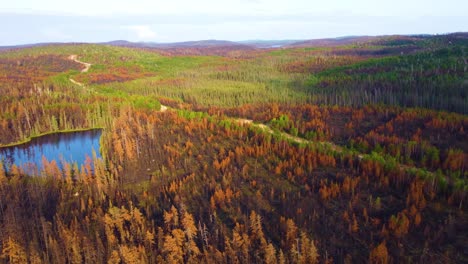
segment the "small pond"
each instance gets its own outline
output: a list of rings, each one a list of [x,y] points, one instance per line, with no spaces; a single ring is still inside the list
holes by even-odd
[[[99,150],[102,131],[98,129],[85,131],[50,134],[35,138],[27,143],[15,146],[4,148],[0,148],[0,157],[7,171],[14,164],[22,168],[26,173],[30,173],[34,172],[36,168],[41,170],[42,166],[43,157],[50,161],[55,160],[61,170],[63,161],[72,164],[77,163],[79,168],[85,163],[86,157],[93,158],[93,150],[97,157],[101,158]]]

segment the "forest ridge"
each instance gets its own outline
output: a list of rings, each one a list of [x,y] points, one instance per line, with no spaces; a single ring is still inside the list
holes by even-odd
[[[463,263],[468,261],[467,243],[468,139],[468,33],[455,33],[444,35],[362,37],[294,42],[269,43],[194,42],[171,45],[118,42],[95,44],[48,44],[24,47],[9,47],[0,51],[0,146],[5,147],[25,142],[42,134],[102,128],[100,153],[103,158],[90,157],[83,166],[44,160],[38,175],[27,175],[23,168],[0,163],[0,263],[368,263],[434,262]]]

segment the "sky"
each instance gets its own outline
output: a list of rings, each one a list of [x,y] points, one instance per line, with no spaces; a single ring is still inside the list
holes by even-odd
[[[235,0],[228,1],[216,0],[79,0],[75,1],[53,0],[11,0],[0,4],[0,46],[48,42],[104,42],[114,40],[120,40],[152,42],[171,42],[212,39],[225,40],[254,40],[309,39],[364,35],[419,34],[440,34],[468,31],[468,0],[394,0],[390,1],[366,0]]]

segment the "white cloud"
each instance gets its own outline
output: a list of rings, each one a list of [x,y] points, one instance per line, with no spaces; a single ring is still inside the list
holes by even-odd
[[[157,34],[153,31],[149,25],[132,25],[130,26],[124,26],[121,28],[126,29],[132,31],[136,36],[139,40],[151,40],[156,38],[157,36]]]

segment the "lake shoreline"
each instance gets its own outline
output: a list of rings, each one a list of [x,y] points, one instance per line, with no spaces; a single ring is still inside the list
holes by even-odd
[[[34,139],[49,135],[57,134],[61,134],[78,132],[82,132],[96,130],[101,130],[106,129],[103,127],[96,127],[92,128],[81,128],[75,129],[61,130],[49,132],[42,133],[38,135],[32,136],[29,137],[22,141],[10,143],[5,145],[0,145],[0,149],[18,146],[29,143]]]

